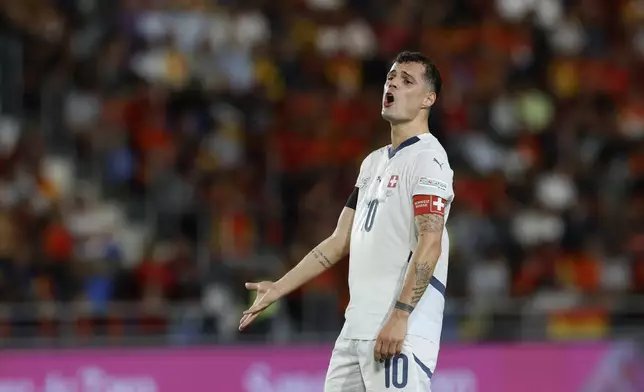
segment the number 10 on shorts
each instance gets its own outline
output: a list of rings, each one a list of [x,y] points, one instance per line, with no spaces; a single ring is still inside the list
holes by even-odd
[[[408,380],[408,357],[404,354],[400,354],[385,360],[385,388],[389,388],[393,386],[394,388],[399,389],[406,387]]]

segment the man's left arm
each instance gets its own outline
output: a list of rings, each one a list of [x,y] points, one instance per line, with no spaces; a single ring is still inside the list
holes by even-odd
[[[444,217],[443,213],[431,212],[427,209],[415,216],[415,222],[418,232],[418,243],[410,261],[410,265],[399,298],[394,307],[393,314],[403,317],[407,317],[416,306],[424,294],[433,276],[435,267],[442,250],[441,248],[442,236],[444,225]],[[426,195],[414,196],[414,205],[419,204],[425,206],[432,202],[432,196]]]

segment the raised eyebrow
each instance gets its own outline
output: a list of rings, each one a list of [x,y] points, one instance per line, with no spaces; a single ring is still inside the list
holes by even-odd
[[[412,75],[404,71],[402,73],[407,77],[408,77],[413,81],[415,82],[416,80]]]

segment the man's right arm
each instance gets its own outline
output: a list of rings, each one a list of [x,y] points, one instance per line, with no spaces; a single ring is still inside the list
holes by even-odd
[[[281,278],[275,284],[281,296],[289,294],[307,282],[333,266],[339,261],[349,254],[351,230],[355,213],[357,194],[357,187],[355,189],[341,213],[334,232],[306,255],[298,264]]]
[[[245,283],[246,289],[257,291],[257,296],[254,302],[248,310],[244,311],[240,321],[239,330],[241,331],[248,327],[262,311],[280,298],[290,293],[335,264],[349,253],[350,235],[355,213],[355,200],[357,200],[357,187],[340,215],[334,232],[311,251],[292,269],[276,282]],[[349,204],[353,199],[353,207]]]
[[[239,330],[243,330],[251,324],[262,311],[280,298],[290,293],[334,265],[343,258],[349,254],[351,232],[358,199],[358,187],[356,186],[341,213],[334,232],[311,251],[292,269],[276,282],[246,283],[245,288],[258,292],[254,302],[248,310],[244,311],[240,321]]]

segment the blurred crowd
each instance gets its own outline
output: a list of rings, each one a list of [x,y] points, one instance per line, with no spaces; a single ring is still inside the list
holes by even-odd
[[[392,59],[401,50],[419,50],[430,56],[442,72],[445,88],[430,118],[430,129],[446,147],[455,173],[456,198],[448,224],[451,242],[445,338],[533,338],[600,337],[637,326],[643,313],[635,295],[644,292],[644,73],[644,0],[282,0],[123,0],[119,1],[27,0],[1,3],[0,227],[0,336],[58,336],[64,332],[76,336],[169,333],[175,336],[234,336],[239,313],[252,298],[243,290],[243,281],[278,278],[332,231],[337,217],[354,184],[360,162],[371,150],[389,143],[388,125],[379,116],[383,80]],[[292,332],[336,334],[347,302],[345,262],[273,307],[250,335],[288,339]]]

